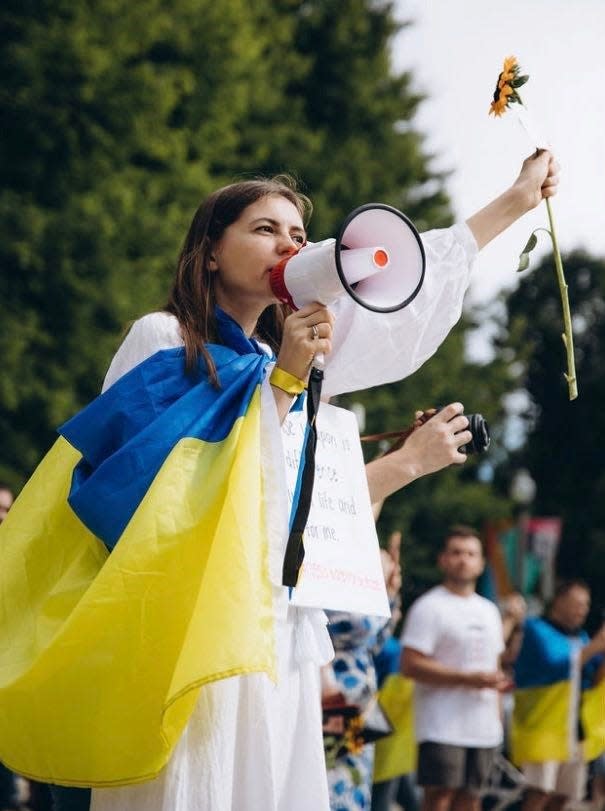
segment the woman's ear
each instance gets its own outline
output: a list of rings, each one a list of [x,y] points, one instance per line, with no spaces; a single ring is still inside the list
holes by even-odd
[[[218,263],[215,254],[211,253],[208,257],[207,264],[208,270],[215,272],[218,270]]]

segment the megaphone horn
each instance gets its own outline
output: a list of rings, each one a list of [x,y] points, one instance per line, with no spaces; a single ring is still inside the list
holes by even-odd
[[[276,297],[297,309],[314,300],[327,305],[342,295],[347,294],[363,307],[376,312],[392,312],[407,306],[416,296],[422,285],[425,269],[425,254],[419,234],[409,219],[395,208],[382,204],[366,204],[350,213],[339,230],[337,238],[305,246],[295,255],[287,257],[271,270],[271,286]]]

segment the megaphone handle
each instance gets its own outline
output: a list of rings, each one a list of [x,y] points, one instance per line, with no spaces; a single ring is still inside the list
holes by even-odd
[[[299,475],[300,479],[297,483],[298,501],[293,506],[289,536],[287,542],[282,571],[282,584],[291,588],[296,586],[300,569],[304,559],[305,552],[303,540],[303,535],[311,506],[315,472],[315,454],[317,438],[316,418],[321,399],[321,391],[323,379],[323,370],[313,367],[310,372],[307,397],[307,428],[301,456]]]

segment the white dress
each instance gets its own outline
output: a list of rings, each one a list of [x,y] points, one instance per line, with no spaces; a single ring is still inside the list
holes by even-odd
[[[278,681],[274,685],[264,673],[233,677],[203,687],[191,718],[166,768],[154,780],[136,785],[92,790],[91,811],[330,811],[321,726],[319,668],[334,656],[323,611],[294,608],[288,604],[288,591],[279,584],[287,531],[288,509],[284,472],[274,461],[283,457],[274,399],[267,380],[261,391],[261,448],[274,601]],[[364,310],[345,297],[332,306],[337,318],[332,351],[326,366],[324,392],[330,396],[404,378],[431,356],[459,318],[477,246],[468,228],[463,224],[422,235],[427,257],[427,270],[422,291],[406,310],[386,316]],[[159,350],[183,345],[175,318],[164,313],[153,313],[136,322],[111,364],[105,382],[105,389],[130,369]]]

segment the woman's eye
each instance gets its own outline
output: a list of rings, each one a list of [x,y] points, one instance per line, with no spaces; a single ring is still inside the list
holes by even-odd
[[[269,225],[270,224],[267,224],[259,226],[258,230],[270,233],[273,233],[273,226]]]
[[[299,245],[303,245],[305,241],[305,240],[304,236],[296,234],[292,237],[294,241],[298,243]]]

